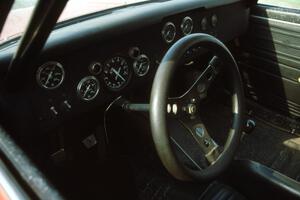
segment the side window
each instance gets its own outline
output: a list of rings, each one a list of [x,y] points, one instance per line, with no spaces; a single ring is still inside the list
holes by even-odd
[[[292,9],[296,9],[300,10],[300,0],[258,0],[258,4],[262,4],[272,6],[287,8]]]

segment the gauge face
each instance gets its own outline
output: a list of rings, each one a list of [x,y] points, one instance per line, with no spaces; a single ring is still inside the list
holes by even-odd
[[[176,33],[176,28],[174,24],[170,22],[169,22],[165,24],[162,30],[162,36],[164,40],[168,43],[174,42],[172,41],[175,39]]]
[[[103,76],[104,76],[103,79],[108,89],[115,91],[121,90],[123,88],[127,85],[130,79],[131,75],[129,67],[125,59],[121,57],[117,56],[118,57],[114,57],[107,61],[104,67]]]
[[[57,62],[47,62],[38,68],[36,75],[36,79],[38,84],[43,88],[50,89],[54,89],[60,86],[62,83],[64,79],[64,70],[61,64]]]
[[[89,101],[93,99],[97,96],[98,93],[100,88],[99,85],[99,81],[93,76],[86,76],[88,77],[84,77],[79,83],[77,87],[77,93],[80,99],[87,101]]]
[[[185,17],[182,22],[181,25],[181,30],[184,35],[187,35],[192,33],[193,29],[193,20],[189,17]]]
[[[141,77],[146,75],[148,73],[150,66],[150,61],[148,57],[146,55],[142,54],[143,55],[138,56],[134,63],[133,64],[133,68],[136,75]]]

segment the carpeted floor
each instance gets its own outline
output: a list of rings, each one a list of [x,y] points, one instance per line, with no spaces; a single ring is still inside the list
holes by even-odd
[[[248,159],[256,161],[263,164],[284,174],[296,180],[300,181],[300,144],[297,139],[298,137],[284,132],[274,128],[261,122],[257,121],[257,125],[253,132],[249,135],[244,134],[242,138],[238,153],[237,154],[237,158],[242,159]]]

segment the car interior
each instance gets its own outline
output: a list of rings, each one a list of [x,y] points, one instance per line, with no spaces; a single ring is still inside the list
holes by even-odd
[[[56,24],[68,0],[41,1],[37,3],[25,32],[21,37],[0,45],[0,74],[1,78],[0,99],[1,124],[0,129],[0,193],[4,188],[9,199],[139,199],[143,200],[276,199],[300,199],[300,10],[262,4],[254,0],[150,0],[105,10],[75,18]],[[13,1],[5,0],[0,2],[0,31],[11,8]]]

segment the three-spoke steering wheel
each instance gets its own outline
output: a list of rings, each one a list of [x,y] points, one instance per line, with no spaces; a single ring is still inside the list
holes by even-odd
[[[176,178],[180,180],[187,180],[196,179],[202,181],[214,178],[226,169],[233,158],[239,142],[241,129],[243,122],[244,92],[241,79],[237,65],[231,53],[223,43],[211,35],[197,33],[185,37],[177,41],[167,52],[161,62],[154,78],[151,95],[150,106],[150,118],[152,135],[156,150],[165,168]],[[199,86],[204,83],[207,89],[219,71],[216,67],[217,59],[221,59],[230,75],[230,84],[232,99],[232,108],[233,118],[227,139],[222,152],[220,150],[218,145],[211,137],[197,113],[202,111],[197,109],[197,105],[201,100],[201,95],[204,91]],[[176,112],[177,117],[182,117],[181,121],[183,121],[184,125],[197,141],[201,150],[208,162],[209,166],[204,169],[198,170],[191,169],[181,163],[176,156],[171,145],[171,139],[167,123],[167,118],[168,112]],[[195,46],[200,46],[210,51],[215,55],[201,74],[190,88],[182,96],[173,98],[168,98],[170,84],[175,72],[176,68],[180,66],[181,60],[187,50]],[[186,114],[193,117],[186,118]]]

